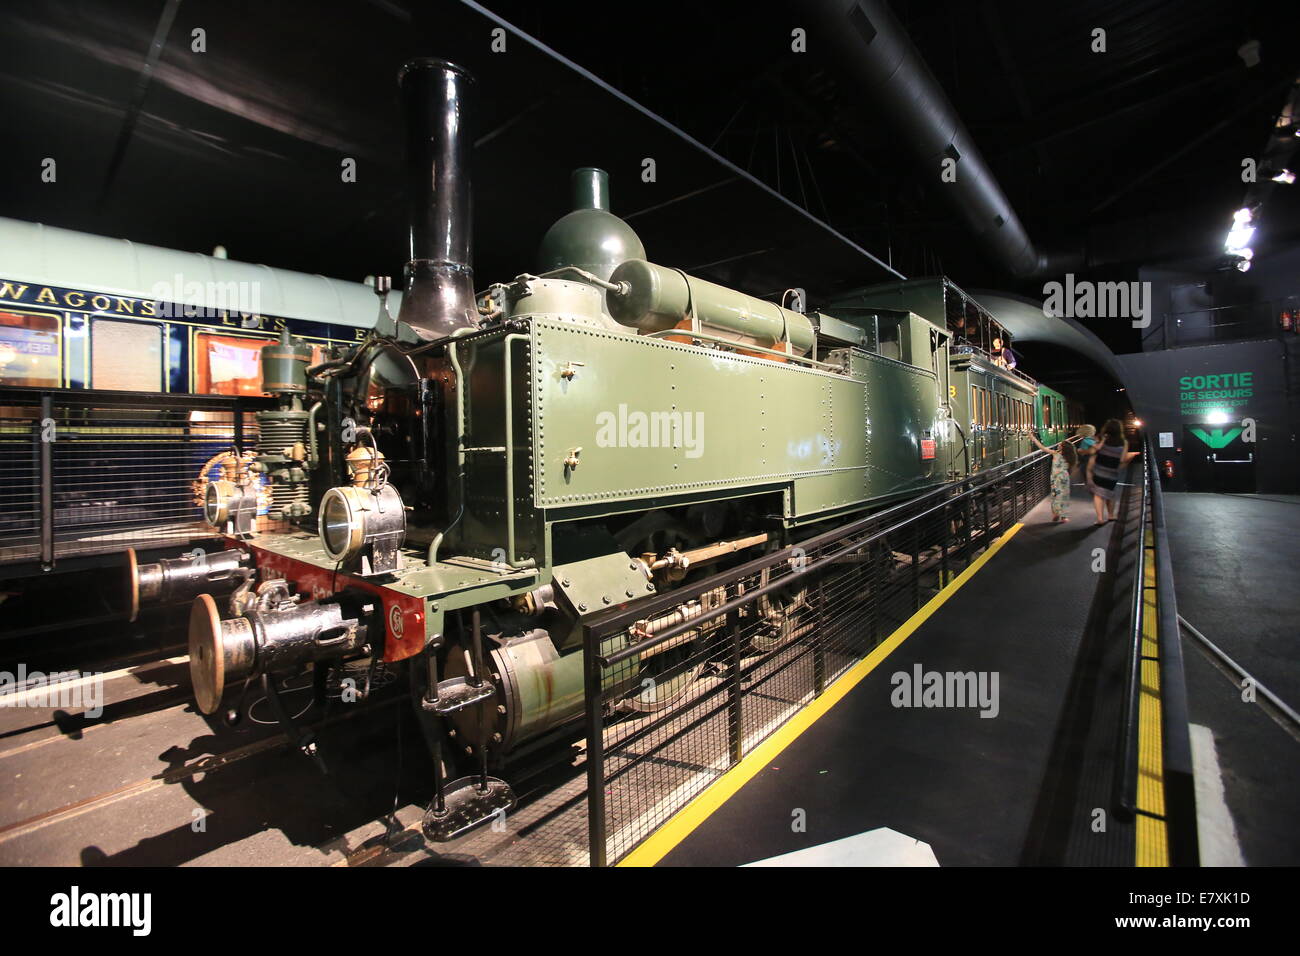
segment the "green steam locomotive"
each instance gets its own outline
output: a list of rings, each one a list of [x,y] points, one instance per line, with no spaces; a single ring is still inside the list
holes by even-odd
[[[439,775],[425,833],[448,839],[512,801],[509,785],[487,774],[490,760],[565,731],[583,713],[582,621],[591,615],[669,590],[679,583],[1031,452],[1029,433],[1039,425],[1053,441],[1077,412],[1010,366],[1009,338],[991,317],[945,279],[860,289],[811,312],[796,289],[774,304],[655,263],[629,225],[611,213],[606,173],[584,168],[573,175],[575,207],[542,238],[538,270],[474,291],[469,263],[464,70],[440,60],[409,62],[399,76],[409,133],[411,263],[399,314],[381,316],[366,340],[321,362],[288,334],[262,351],[263,389],[277,398],[275,450],[231,459],[227,473],[207,487],[206,517],[227,540],[227,551],[139,566],[132,585],[140,602],[192,599],[190,665],[198,706],[211,715],[256,679],[301,749],[313,754],[316,742],[279,701],[283,677],[312,665],[319,679],[342,662],[370,661],[371,672],[405,660]],[[647,712],[668,706],[683,692],[683,680],[645,680],[661,672],[664,655],[650,653],[609,677],[626,686],[626,706]],[[259,531],[252,487],[268,480],[287,503],[288,530]],[[707,609],[693,605],[644,624],[645,635],[694,616],[707,631]],[[447,783],[445,768],[477,760],[479,772]]]

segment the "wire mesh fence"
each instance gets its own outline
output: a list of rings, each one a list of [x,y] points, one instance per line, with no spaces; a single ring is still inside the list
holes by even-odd
[[[585,631],[587,716],[588,824],[592,865],[616,863],[899,629],[1048,493],[1049,457],[1039,453],[698,582],[678,587],[631,611],[614,611],[593,621]]]
[[[173,396],[64,392],[44,393],[17,389],[0,392],[0,564],[38,560],[48,564],[58,558],[185,543],[212,533],[202,520],[203,478],[217,458],[235,447],[252,448],[258,435],[252,409],[261,405],[223,396]]]

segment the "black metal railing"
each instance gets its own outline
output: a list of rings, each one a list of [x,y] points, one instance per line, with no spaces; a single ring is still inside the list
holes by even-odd
[[[596,867],[617,862],[893,634],[1048,493],[1049,456],[1039,452],[692,584],[680,586],[631,610],[615,609],[595,618],[585,628],[589,858]]]
[[[1163,820],[1166,826],[1169,866],[1199,866],[1199,851],[1185,678],[1175,590],[1157,460],[1148,441],[1143,448],[1141,494],[1128,647],[1127,676],[1121,715],[1120,766],[1116,775],[1115,804],[1122,818],[1131,819],[1139,814],[1156,815],[1139,800],[1141,781],[1140,727],[1142,693],[1158,694],[1160,719],[1160,773],[1147,783],[1162,788]],[[1153,664],[1158,679],[1149,683],[1143,677]]]
[[[1126,669],[1126,685],[1121,707],[1120,730],[1120,768],[1115,777],[1115,802],[1123,818],[1132,819],[1136,812],[1138,783],[1139,712],[1146,629],[1155,625],[1145,612],[1147,597],[1147,562],[1154,559],[1147,553],[1154,547],[1147,529],[1151,488],[1149,464],[1152,458],[1148,451],[1144,456],[1141,466],[1142,477],[1138,515],[1136,553],[1132,577]]]
[[[1142,346],[1144,350],[1173,348],[1292,335],[1297,333],[1297,321],[1300,317],[1300,298],[1293,296],[1257,302],[1163,313],[1160,320],[1142,333]],[[1291,314],[1289,330],[1282,317],[1284,313]]]
[[[257,441],[253,410],[267,404],[263,400],[234,397],[0,388],[0,565],[38,561],[48,569],[60,558],[185,543],[211,534],[204,524],[193,484],[211,457],[234,447],[249,448]]]

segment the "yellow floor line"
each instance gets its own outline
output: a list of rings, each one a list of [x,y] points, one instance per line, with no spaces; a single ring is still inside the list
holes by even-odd
[[[621,866],[653,866],[698,827],[714,812],[836,704],[931,616],[1000,550],[1024,525],[1016,523],[907,621],[824,691],[822,695],[794,716],[682,809],[616,865]]]
[[[1141,559],[1144,563],[1143,580],[1147,586],[1142,599],[1143,610],[1141,651],[1145,659],[1141,663],[1140,676],[1137,808],[1139,812],[1135,833],[1135,865],[1141,867],[1165,867],[1169,865],[1167,826],[1163,818],[1165,810],[1164,795],[1161,697],[1157,619],[1157,600],[1155,567],[1145,547],[1151,533],[1144,531]]]

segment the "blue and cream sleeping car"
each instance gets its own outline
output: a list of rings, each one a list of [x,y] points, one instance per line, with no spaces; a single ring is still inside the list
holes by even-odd
[[[379,303],[366,285],[134,243],[0,217],[0,385],[74,390],[93,389],[211,394],[261,395],[257,366],[258,349],[285,327],[320,351],[329,346],[356,343],[374,325]]]
[[[192,407],[165,395],[262,396],[258,350],[285,328],[308,343],[318,361],[328,348],[354,344],[374,325],[380,304],[368,286],[8,219],[0,217],[0,472],[9,476],[0,511],[0,565],[76,554],[107,553],[161,539],[182,540],[199,526],[200,511],[190,489],[212,456],[229,450],[235,441],[231,413],[207,400]],[[43,394],[52,396],[60,441],[52,449],[53,508],[43,516],[32,438]],[[131,397],[128,411],[118,403],[87,403],[88,396],[106,391],[156,394],[160,400]],[[46,555],[41,544],[46,523],[53,525],[53,555]],[[245,413],[244,442],[252,443],[252,413]]]

